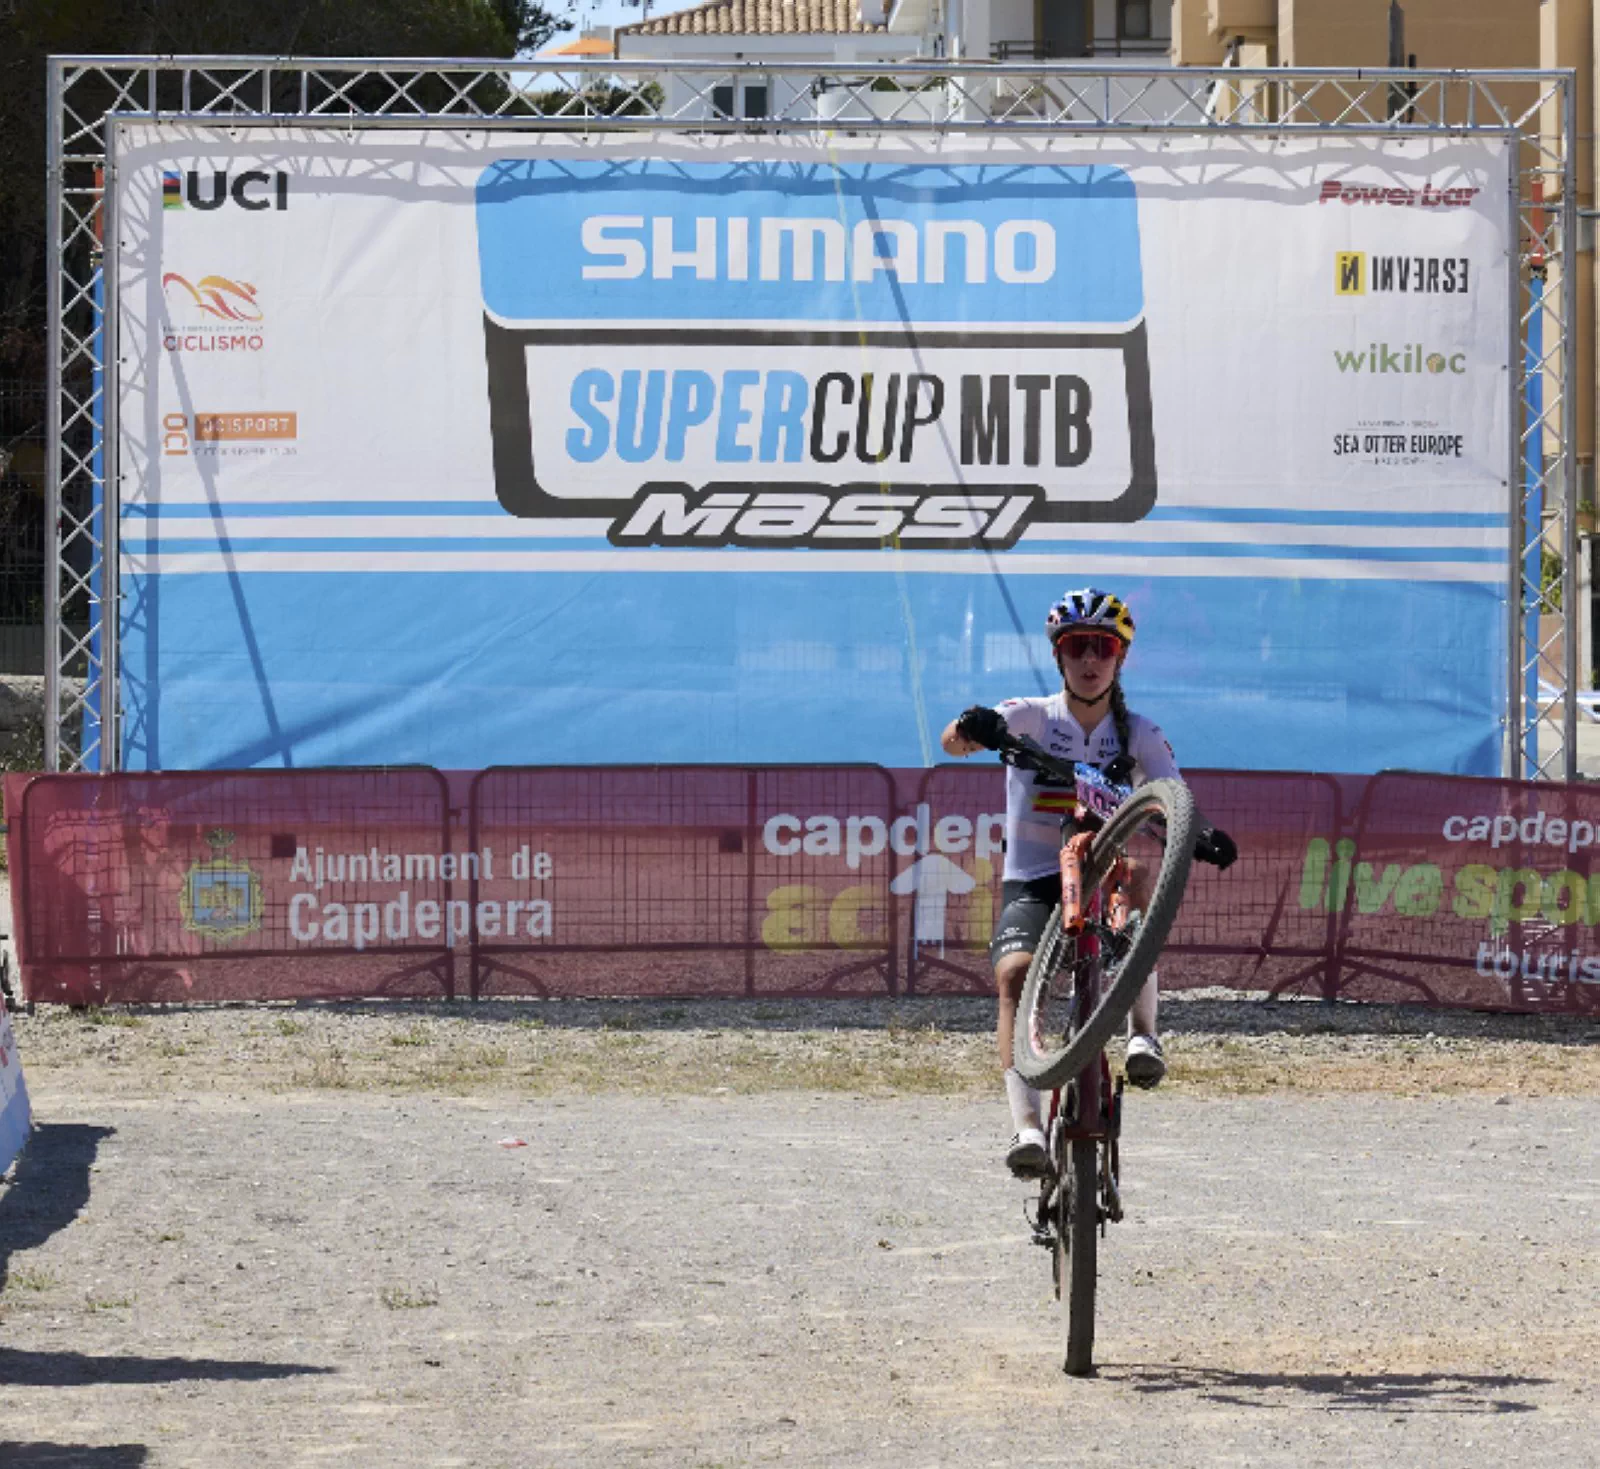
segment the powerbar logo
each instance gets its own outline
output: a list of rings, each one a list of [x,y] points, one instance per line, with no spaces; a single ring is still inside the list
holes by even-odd
[[[1429,183],[1418,189],[1377,184],[1373,185],[1348,183],[1332,178],[1321,183],[1318,203],[1339,202],[1349,205],[1362,204],[1430,208],[1455,208],[1469,206],[1482,190],[1476,187],[1439,188]]]

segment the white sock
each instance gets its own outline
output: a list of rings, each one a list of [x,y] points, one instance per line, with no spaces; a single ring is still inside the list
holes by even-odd
[[[1005,1087],[1015,1130],[1019,1132],[1030,1128],[1042,1131],[1041,1113],[1042,1093],[1026,1082],[1014,1068],[1007,1068],[1003,1074]]]

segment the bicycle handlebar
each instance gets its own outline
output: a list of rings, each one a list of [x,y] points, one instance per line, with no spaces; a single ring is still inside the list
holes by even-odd
[[[1050,754],[1029,737],[1015,735],[1008,730],[1002,734],[996,749],[1003,763],[1009,764],[1021,769],[1030,769],[1068,782],[1075,781],[1077,774],[1077,762],[1062,760]]]
[[[1028,737],[1014,735],[1008,730],[1001,734],[996,750],[1003,763],[1041,773],[1074,789],[1078,820],[1088,818],[1091,823],[1103,823],[1132,792],[1134,787],[1110,780],[1098,767],[1086,763],[1063,760],[1053,756]],[[1197,859],[1223,870],[1232,865],[1238,854],[1237,846],[1228,835],[1208,822],[1197,811],[1194,854]]]
[[[1004,763],[1041,773],[1074,789],[1079,815],[1105,821],[1132,792],[1133,787],[1109,779],[1099,768],[1090,764],[1060,759],[1052,755],[1028,737],[1015,735],[1006,730],[1000,737],[997,752]]]

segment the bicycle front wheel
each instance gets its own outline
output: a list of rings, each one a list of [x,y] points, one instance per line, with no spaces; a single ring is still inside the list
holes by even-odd
[[[1091,1063],[1123,1021],[1155,963],[1181,903],[1191,865],[1196,822],[1193,796],[1180,780],[1156,780],[1138,788],[1115,811],[1095,838],[1084,867],[1085,896],[1107,884],[1119,859],[1126,858],[1154,871],[1146,907],[1118,931],[1104,924],[1104,902],[1091,929],[1096,945],[1084,946],[1062,930],[1059,906],[1051,915],[1027,974],[1014,1031],[1014,1066],[1024,1079],[1040,1089],[1057,1089]],[[1077,1021],[1076,991],[1079,985],[1089,986],[1097,998],[1081,1025]]]
[[[1071,1139],[1066,1176],[1058,1193],[1065,1201],[1065,1218],[1058,1221],[1058,1248],[1064,1253],[1062,1302],[1065,1325],[1065,1372],[1080,1377],[1092,1371],[1097,1270],[1098,1216],[1098,1147],[1094,1139]]]

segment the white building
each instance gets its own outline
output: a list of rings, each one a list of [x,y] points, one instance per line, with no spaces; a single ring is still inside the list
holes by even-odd
[[[878,19],[881,6],[887,4],[887,27],[891,34],[919,36],[926,56],[979,61],[1087,61],[1147,66],[1167,64],[1171,49],[1172,0],[860,0],[867,20]]]
[[[870,78],[902,62],[950,59],[976,64],[1051,62],[1167,69],[1172,66],[1173,0],[707,0],[700,4],[617,28],[610,39],[618,60],[672,62],[678,69],[664,75],[664,112],[668,117],[755,123],[768,116],[842,123],[874,117],[936,124],[995,115],[1035,114],[1061,121],[1094,116],[1089,107],[1076,105],[1069,89],[1034,79],[996,77],[992,84],[896,88],[884,79],[869,87]],[[862,86],[818,86],[805,76],[763,71],[762,63],[861,65]],[[1130,80],[1125,95],[1110,98],[1111,106],[1127,121],[1138,121],[1144,111],[1143,84]],[[1164,116],[1174,101],[1169,93],[1149,103]],[[704,70],[685,72],[685,66],[710,63]]]
[[[990,63],[1031,65],[1036,62],[1090,65],[1097,69],[1175,70],[1173,35],[1173,0],[860,0],[866,20],[877,20],[882,6],[890,35],[918,36],[921,56],[961,61],[970,67]],[[1096,86],[1091,100],[1079,99],[1069,81],[1001,75],[988,84],[965,82],[960,98],[951,97],[951,114],[966,122],[987,114],[1012,119],[1034,116],[1061,123],[1099,121],[1107,112],[1131,123],[1167,117],[1178,99],[1165,87],[1152,91],[1146,79]],[[1202,101],[1203,83],[1179,83]]]
[[[892,33],[882,21],[863,21],[856,0],[708,0],[701,4],[617,28],[614,34],[615,57],[622,60],[728,64],[726,76],[667,74],[664,113],[677,118],[699,115],[753,122],[775,114],[793,118],[812,106],[810,81],[761,72],[760,63],[775,62],[860,64],[866,74],[920,56],[924,37],[912,32]],[[825,119],[845,115],[824,93],[815,97],[816,114]]]

